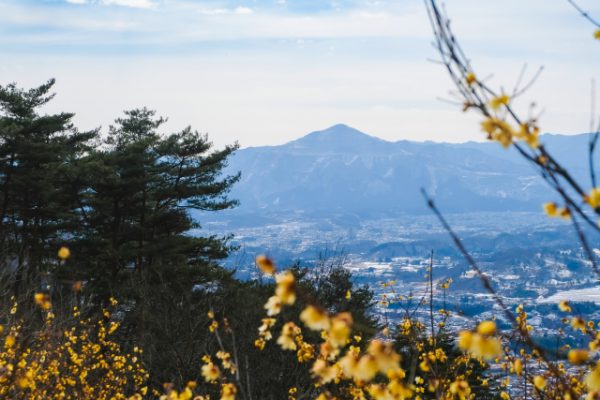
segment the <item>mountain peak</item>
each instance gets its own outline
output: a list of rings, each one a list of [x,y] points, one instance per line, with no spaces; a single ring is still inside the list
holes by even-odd
[[[383,140],[367,134],[349,126],[340,123],[319,131],[312,132],[296,140],[289,142],[285,146],[295,150],[341,153],[370,152],[378,152],[384,149],[390,143]]]

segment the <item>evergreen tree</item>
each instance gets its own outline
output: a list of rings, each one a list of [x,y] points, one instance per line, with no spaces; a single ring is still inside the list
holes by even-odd
[[[236,146],[229,146],[215,152],[206,137],[188,127],[174,134],[163,134],[159,132],[166,119],[156,117],[154,112],[144,108],[128,111],[110,127],[108,137],[87,159],[84,167],[89,189],[83,194],[82,202],[85,213],[84,234],[79,237],[67,270],[72,276],[71,280],[82,280],[90,303],[101,307],[112,295],[123,304],[123,327],[124,337],[147,349],[147,361],[151,370],[156,366],[151,364],[166,347],[172,347],[175,339],[172,327],[164,324],[165,319],[185,318],[187,313],[198,308],[194,292],[211,285],[217,285],[229,275],[216,263],[229,253],[228,237],[196,236],[190,232],[201,227],[190,215],[193,210],[216,211],[230,208],[238,204],[227,196],[231,187],[239,178],[239,174],[225,176],[222,171]]]
[[[3,272],[10,275],[14,294],[18,296],[21,292],[34,290],[40,285],[39,277],[42,272],[47,272],[57,266],[56,252],[59,245],[77,230],[79,225],[79,205],[77,200],[84,188],[70,178],[75,175],[76,165],[87,150],[90,141],[98,132],[79,132],[71,122],[73,114],[67,113],[44,115],[39,113],[39,108],[47,104],[54,96],[50,92],[55,80],[51,80],[41,86],[28,90],[19,89],[15,84],[0,87],[0,253]]]

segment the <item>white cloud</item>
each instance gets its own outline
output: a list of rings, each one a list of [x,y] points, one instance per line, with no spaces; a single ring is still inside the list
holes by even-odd
[[[80,5],[87,4],[87,0],[66,0],[67,3],[72,4]]]
[[[251,8],[239,6],[234,9],[234,13],[237,14],[252,14],[253,12],[253,10]]]
[[[114,5],[135,8],[151,8],[155,6],[153,2],[149,0],[101,0],[101,3],[105,5]]]
[[[197,10],[199,14],[210,16],[213,16],[227,14],[238,14],[236,15],[253,14],[253,10],[250,8],[240,6],[232,9],[228,8],[224,8],[204,9],[204,8]]]

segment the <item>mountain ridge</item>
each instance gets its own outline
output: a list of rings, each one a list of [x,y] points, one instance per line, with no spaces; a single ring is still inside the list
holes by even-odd
[[[507,150],[492,142],[440,143],[431,141],[421,142],[402,140],[392,142],[372,136],[343,124],[337,124],[323,130],[315,131],[282,145],[241,148],[231,158],[225,173],[242,172],[242,178],[230,193],[231,197],[240,200],[240,207],[223,214],[225,219],[233,215],[244,215],[259,219],[269,216],[282,221],[290,216],[327,215],[352,215],[359,219],[403,214],[420,214],[428,212],[420,192],[422,187],[435,197],[439,205],[447,212],[510,211],[540,211],[540,204],[555,199],[532,166],[528,164],[513,150]],[[570,136],[553,134],[540,137],[559,161],[563,160],[583,184],[587,184],[587,158],[580,155],[587,151],[587,136],[583,134]]]

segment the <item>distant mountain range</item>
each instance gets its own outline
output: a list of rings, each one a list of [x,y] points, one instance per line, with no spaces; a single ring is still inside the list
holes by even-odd
[[[231,213],[253,219],[272,215],[311,215],[349,214],[360,218],[383,217],[401,214],[420,214],[427,211],[419,189],[423,187],[434,197],[441,208],[448,212],[497,211],[540,211],[540,204],[555,198],[530,164],[523,161],[513,149],[506,150],[495,143],[470,142],[461,144],[404,141],[390,142],[366,134],[343,124],[338,124],[324,130],[313,132],[301,138],[279,146],[251,147],[238,150],[231,159],[226,172],[242,171],[242,178],[230,195],[240,200],[240,206]],[[540,139],[553,154],[587,185],[587,135],[557,135],[545,134]]]

